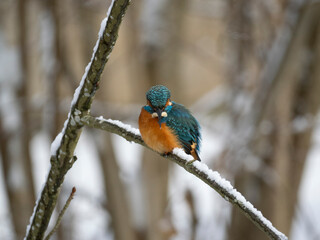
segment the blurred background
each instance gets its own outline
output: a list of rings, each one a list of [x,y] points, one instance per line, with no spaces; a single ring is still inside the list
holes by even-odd
[[[320,177],[320,124],[318,112],[320,105],[320,7],[319,1],[291,0],[133,0],[121,25],[118,40],[104,71],[91,113],[96,116],[117,119],[136,127],[141,107],[146,103],[145,92],[154,84],[164,84],[171,90],[173,100],[189,107],[202,126],[201,160],[226,178],[280,230],[295,240],[320,239]],[[33,208],[49,169],[50,145],[66,120],[73,94],[91,57],[102,19],[106,16],[110,1],[100,0],[0,0],[0,239],[23,239]],[[57,212],[62,208],[74,185],[78,190],[53,239],[180,240],[244,240],[268,239],[246,217],[202,182],[172,163],[142,147],[111,134],[91,129],[84,129],[76,150],[78,160],[67,175],[61,191]],[[58,214],[55,213],[49,226],[50,231]]]

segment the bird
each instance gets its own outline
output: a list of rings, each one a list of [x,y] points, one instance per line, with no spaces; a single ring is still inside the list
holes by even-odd
[[[141,108],[139,119],[139,128],[142,138],[148,147],[161,154],[166,155],[171,152],[175,148],[182,148],[186,153],[191,155],[196,160],[201,161],[199,156],[201,139],[200,126],[198,122],[188,109],[182,105],[171,100],[171,94],[169,89],[162,85],[157,85],[150,88],[146,93],[147,104]]]

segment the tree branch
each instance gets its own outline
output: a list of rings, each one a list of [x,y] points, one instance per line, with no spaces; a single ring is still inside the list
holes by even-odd
[[[172,153],[169,153],[166,157],[173,161],[198,178],[207,184],[221,195],[225,199],[240,209],[242,213],[246,216],[257,226],[272,239],[279,240],[289,239],[286,236],[275,228],[270,221],[265,218],[260,211],[256,209],[253,205],[244,198],[241,193],[236,190],[230,183],[230,182],[221,177],[219,173],[208,168],[206,164],[194,160],[192,156],[187,154],[181,149],[175,148]],[[97,118],[87,115],[82,117],[81,121],[84,125],[114,133],[126,139],[127,141],[134,142],[147,147],[141,137],[139,130],[132,127],[117,120],[104,119],[101,117]]]
[[[72,166],[76,159],[73,154],[82,130],[83,125],[80,120],[81,117],[89,112],[93,98],[98,88],[101,74],[116,41],[118,34],[118,30],[123,17],[129,4],[130,0],[113,0],[107,14],[107,17],[102,21],[98,40],[94,49],[91,60],[86,69],[79,86],[76,90],[71,104],[71,108],[67,119],[62,130],[51,145],[51,167],[46,182],[42,191],[40,197],[37,201],[34,212],[30,220],[30,224],[27,228],[27,232],[26,239],[31,240],[42,239],[46,230],[53,211],[56,205],[62,183],[67,172]]]
[[[62,220],[62,218],[64,214],[69,206],[73,198],[76,191],[76,189],[77,188],[73,187],[71,192],[63,208],[59,214],[58,218],[54,227],[50,233],[46,236],[45,240],[49,240],[50,238],[58,228]]]

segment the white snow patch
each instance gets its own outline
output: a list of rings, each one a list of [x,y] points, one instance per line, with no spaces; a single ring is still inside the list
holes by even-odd
[[[111,4],[110,5],[106,14],[106,18],[105,18],[102,20],[99,32],[99,35],[98,35],[100,39],[103,35],[103,33],[105,29],[107,21],[110,15],[112,8],[114,4],[115,0],[112,0]],[[109,18],[113,19],[112,17]],[[109,35],[110,34],[106,35],[109,36]]]
[[[118,120],[106,119],[105,119],[101,116],[97,118],[102,122],[104,121],[116,125],[121,128],[125,129],[125,130],[138,136],[141,136],[139,129],[135,128],[134,128],[130,125],[129,124],[125,124],[122,122]]]
[[[191,161],[195,159],[190,155],[186,153],[185,152],[182,148],[174,148],[172,152],[174,154],[183,159],[187,161]]]
[[[105,18],[102,20],[98,36],[99,36],[100,39],[103,35],[103,33],[105,29],[108,18],[107,16],[106,18]]]
[[[71,104],[71,108],[74,106],[77,101],[79,97],[80,91],[82,88],[84,84],[86,78],[88,74],[88,72],[90,68],[92,63],[92,59],[95,54],[96,50],[96,49],[94,49],[93,54],[91,60],[88,64],[85,69],[85,72],[82,77],[81,81],[79,85],[75,91]],[[97,44],[99,41],[98,39]],[[96,48],[96,46],[94,47]]]
[[[230,182],[220,176],[220,174],[216,171],[212,171],[214,170],[209,169],[207,165],[198,161],[195,161],[193,164],[198,170],[206,174],[209,178],[211,180],[216,182],[222,187],[228,191],[230,191],[234,189]]]
[[[63,131],[59,133],[54,140],[51,145],[51,148],[50,153],[51,151],[51,156],[55,156],[59,147],[60,147],[62,139],[64,132],[65,131]]]

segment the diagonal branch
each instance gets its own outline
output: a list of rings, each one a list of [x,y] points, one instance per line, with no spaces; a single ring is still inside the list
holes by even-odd
[[[237,207],[257,226],[272,239],[279,240],[289,239],[286,236],[275,228],[270,221],[265,218],[260,211],[256,209],[253,205],[244,198],[241,193],[236,190],[230,183],[230,182],[221,177],[219,173],[208,168],[206,164],[197,161],[193,162],[193,157],[187,154],[181,149],[175,148],[171,154],[170,152],[167,156],[170,160],[176,163],[195,176],[203,181],[220,194],[225,199]],[[117,120],[103,119],[102,117],[96,118],[86,114],[81,120],[84,125],[114,133],[122,137],[131,142],[134,142],[147,147],[141,137],[139,130],[132,127]]]
[[[123,17],[129,4],[130,0],[113,0],[107,13],[107,17],[102,21],[98,40],[94,49],[91,60],[86,69],[79,86],[76,90],[71,104],[71,108],[67,119],[62,130],[51,145],[51,167],[40,197],[37,201],[33,214],[30,220],[30,224],[27,228],[26,240],[37,239],[43,239],[46,230],[53,211],[55,207],[65,175],[72,166],[76,159],[73,154],[82,130],[83,125],[80,120],[81,117],[89,112],[93,98],[98,88],[101,74],[112,50],[118,35],[118,30]]]

